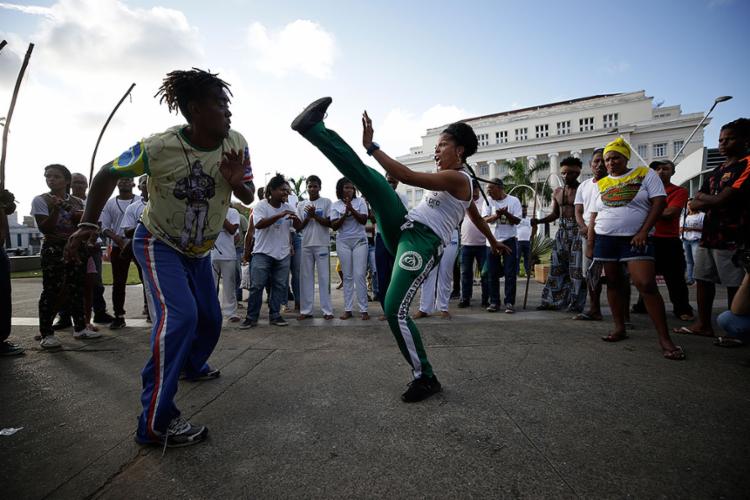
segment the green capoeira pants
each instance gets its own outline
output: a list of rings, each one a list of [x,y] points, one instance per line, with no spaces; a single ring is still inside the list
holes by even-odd
[[[437,265],[442,254],[443,242],[433,231],[423,224],[405,220],[407,212],[396,193],[381,174],[364,164],[346,142],[335,132],[327,128],[320,122],[302,135],[325,155],[343,175],[350,179],[367,200],[374,211],[380,233],[386,248],[395,258],[391,281],[385,296],[384,311],[389,325],[403,356],[411,366],[415,379],[424,374],[430,378],[433,374],[419,331],[409,315],[409,307],[419,288],[431,270]]]

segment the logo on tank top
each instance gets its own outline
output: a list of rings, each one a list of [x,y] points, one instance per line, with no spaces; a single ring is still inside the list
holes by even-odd
[[[423,264],[423,260],[421,255],[414,251],[408,251],[401,255],[399,262],[399,267],[405,270],[410,271],[416,271],[421,269]]]

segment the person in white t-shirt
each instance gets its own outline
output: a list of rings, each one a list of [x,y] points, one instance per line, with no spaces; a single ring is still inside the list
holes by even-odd
[[[588,255],[603,264],[608,286],[607,294],[616,329],[602,339],[609,342],[617,342],[627,338],[622,304],[623,300],[620,283],[624,278],[621,271],[621,263],[626,263],[633,283],[640,292],[647,310],[656,328],[664,359],[681,360],[686,358],[683,349],[672,342],[667,327],[665,306],[656,284],[654,250],[650,237],[655,224],[666,205],[666,195],[663,183],[657,174],[647,166],[628,168],[630,148],[621,137],[605,146],[604,157],[609,175],[597,181],[598,194],[588,230]]]
[[[499,285],[500,270],[502,266],[504,279],[504,298],[502,304],[504,304],[506,313],[513,313],[516,295],[516,277],[518,249],[517,244],[517,225],[521,222],[522,210],[520,200],[516,197],[505,193],[503,181],[495,177],[488,186],[489,204],[485,204],[482,214],[487,224],[495,224],[494,233],[495,239],[512,249],[508,255],[488,254],[486,268],[488,275],[490,301],[487,312],[497,312],[500,306]]]
[[[141,192],[141,199],[129,205],[124,214],[120,223],[120,227],[126,240],[126,253],[130,253],[132,258],[132,239],[139,221],[148,201],[148,190],[147,188],[148,176],[142,176],[138,182],[139,191]],[[144,301],[143,314],[146,316],[147,322],[151,322],[153,307],[151,294],[148,289],[147,280],[144,280],[142,269],[136,259],[132,259],[136,266],[140,278],[143,285],[143,291]]]
[[[473,293],[474,271],[474,263],[475,261],[481,276],[481,306],[485,308],[489,305],[487,275],[481,273],[487,256],[486,238],[468,216],[464,218],[461,225],[461,260],[460,264],[461,280],[461,289],[458,307],[463,308],[469,307]],[[472,180],[473,191],[472,202],[476,207],[481,194],[480,186],[478,180]]]
[[[369,212],[365,199],[356,197],[356,190],[353,184],[346,178],[340,178],[335,188],[338,200],[331,206],[331,226],[336,232],[336,247],[338,256],[341,262],[344,285],[344,311],[339,319],[345,320],[352,317],[353,302],[355,290],[360,314],[362,320],[369,320],[366,275],[369,251],[365,227]]]
[[[234,208],[229,206],[222,229],[215,241],[214,247],[211,251],[211,260],[215,285],[218,292],[220,281],[222,285],[221,303],[222,315],[231,322],[239,322],[240,318],[237,314],[236,283],[236,253],[234,239],[240,225],[240,213]]]
[[[524,267],[526,276],[529,276],[531,268],[530,253],[531,244],[530,241],[532,232],[531,219],[527,214],[527,206],[522,204],[522,216],[517,228],[518,253],[516,273],[518,274],[520,270],[520,264],[523,257]]]
[[[439,263],[428,275],[421,288],[421,294],[418,312],[412,318],[417,319],[430,316],[434,311],[440,311],[440,315],[441,319],[451,319],[449,308],[449,303],[452,286],[452,282],[454,266],[458,254],[459,238],[459,230],[457,228],[452,231],[450,240],[443,249],[443,254]]]
[[[276,174],[269,182],[265,190],[266,199],[259,202],[253,210],[252,219],[255,231],[250,273],[251,283],[248,302],[247,315],[240,328],[245,329],[257,326],[262,300],[262,291],[270,280],[271,288],[269,300],[269,314],[270,324],[276,326],[288,326],[281,314],[281,304],[288,294],[289,271],[291,255],[290,227],[300,227],[301,222],[289,204],[284,202],[288,195],[285,178],[280,174]]]
[[[300,308],[300,313],[297,319],[304,320],[313,317],[315,274],[317,268],[320,305],[324,319],[329,320],[333,319],[333,313],[329,289],[330,271],[330,214],[332,202],[328,199],[320,197],[321,181],[317,175],[312,175],[306,178],[307,193],[310,199],[299,202],[297,206],[297,214],[301,222],[300,229],[301,233]]]
[[[688,204],[687,213],[684,217],[681,229],[682,233],[683,247],[685,253],[687,268],[687,284],[692,286],[695,282],[693,273],[695,258],[695,252],[699,245],[700,241],[705,213],[692,210]]]

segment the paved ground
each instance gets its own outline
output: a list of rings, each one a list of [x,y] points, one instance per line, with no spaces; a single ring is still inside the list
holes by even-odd
[[[202,498],[337,497],[382,498],[428,497],[741,498],[749,493],[750,350],[720,349],[704,338],[678,338],[689,354],[686,362],[663,361],[647,318],[637,315],[630,340],[610,345],[598,340],[609,324],[573,322],[569,314],[534,311],[541,287],[532,284],[528,311],[509,315],[457,309],[454,320],[420,319],[429,352],[445,392],[421,404],[405,405],[398,398],[410,376],[385,325],[377,321],[292,322],[289,328],[260,327],[246,332],[227,326],[211,362],[223,371],[218,381],[181,385],[178,402],[185,415],[210,427],[209,441],[196,447],[168,450],[138,447],[132,440],[139,407],[140,370],[148,354],[148,329],[133,326],[88,342],[75,341],[69,331],[60,335],[66,349],[56,353],[40,351],[32,339],[35,326],[15,326],[13,338],[29,349],[23,358],[0,358],[0,428],[23,427],[17,434],[0,438],[1,498]],[[14,324],[33,324],[40,283],[36,280],[14,280]],[[138,311],[138,287],[129,288],[129,310]],[[341,295],[336,291],[335,302],[340,311]]]

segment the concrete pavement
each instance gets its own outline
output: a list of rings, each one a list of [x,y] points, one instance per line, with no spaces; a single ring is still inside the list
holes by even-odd
[[[210,362],[222,370],[222,377],[211,382],[181,384],[177,401],[184,415],[211,428],[207,442],[193,447],[166,450],[140,447],[133,440],[140,395],[140,371],[147,358],[149,330],[143,326],[105,332],[102,340],[76,341],[69,330],[59,335],[66,348],[59,352],[42,352],[32,338],[35,326],[15,326],[13,338],[28,349],[24,357],[0,358],[0,428],[24,427],[13,436],[0,436],[0,482],[4,498],[316,498],[497,497],[669,498],[746,497],[750,490],[747,416],[750,410],[750,350],[715,348],[707,338],[674,336],[687,352],[687,362],[663,360],[647,316],[633,316],[636,328],[627,341],[610,345],[598,339],[611,325],[607,322],[576,322],[563,312],[536,312],[541,286],[532,284],[528,310],[511,315],[453,308],[454,320],[427,318],[418,322],[444,392],[422,403],[407,405],[398,399],[411,375],[385,323],[377,321],[380,307],[372,303],[371,322],[314,319],[300,324],[288,313],[289,328],[262,326],[245,332],[228,325]],[[13,280],[15,318],[35,318],[40,282],[31,280]],[[140,311],[139,287],[128,287],[128,310]],[[334,291],[334,306],[341,311],[341,293]]]

